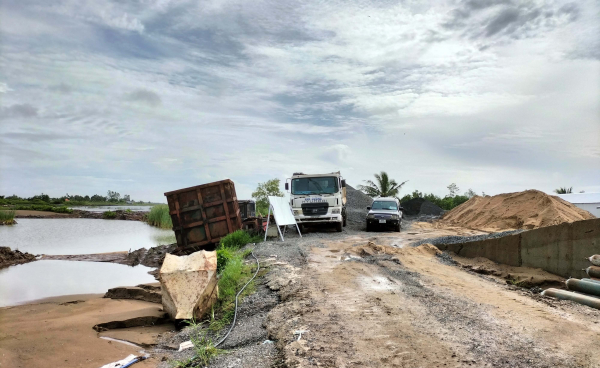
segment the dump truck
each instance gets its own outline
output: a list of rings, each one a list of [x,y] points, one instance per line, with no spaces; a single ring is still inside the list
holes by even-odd
[[[287,179],[285,185],[285,189],[290,192],[290,204],[297,223],[302,231],[305,225],[312,224],[330,224],[334,226],[338,232],[341,232],[347,221],[346,204],[346,184],[339,171],[327,174],[314,174],[294,173],[291,178]]]

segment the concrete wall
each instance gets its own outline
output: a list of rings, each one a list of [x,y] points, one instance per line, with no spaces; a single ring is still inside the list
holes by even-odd
[[[551,273],[565,277],[572,277],[581,278],[587,276],[583,270],[590,265],[587,258],[594,254],[600,254],[600,219],[593,219],[546,227],[500,238],[457,244],[437,246],[443,250],[452,251],[461,256],[472,258],[477,257],[484,257],[496,262],[514,266],[541,268]]]

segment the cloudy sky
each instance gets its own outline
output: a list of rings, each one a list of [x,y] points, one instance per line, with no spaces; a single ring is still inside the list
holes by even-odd
[[[409,180],[402,192],[418,190],[444,195],[448,184],[491,194],[535,188],[549,192],[560,186],[573,186],[575,191],[600,192],[600,4],[597,0],[555,1],[472,0],[468,1],[340,1],[144,0],[104,1],[3,0],[0,4],[0,194],[28,196],[43,192],[53,195],[106,193],[109,189],[143,200],[164,201],[163,192],[226,178],[234,180],[240,198],[248,198],[258,182],[277,177],[283,180],[295,171],[318,173],[340,170],[350,184],[357,185],[382,169],[399,181]]]

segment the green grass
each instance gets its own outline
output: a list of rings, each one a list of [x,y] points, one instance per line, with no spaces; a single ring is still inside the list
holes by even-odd
[[[15,223],[14,219],[15,215],[15,211],[13,210],[0,210],[0,224],[11,225]]]
[[[173,226],[171,218],[169,213],[169,209],[168,205],[163,204],[159,205],[153,206],[147,216],[147,221],[150,225],[165,229],[172,229]]]
[[[182,368],[194,366],[198,366],[197,362],[203,367],[208,365],[211,359],[216,356],[224,353],[224,350],[219,349],[214,346],[214,342],[206,336],[207,332],[203,329],[201,324],[197,323],[195,319],[192,319],[185,322],[191,327],[190,339],[193,345],[194,351],[195,353],[193,357],[183,360],[178,360],[170,362],[171,367],[176,368]]]
[[[102,218],[105,219],[112,219],[116,218],[117,214],[116,212],[112,211],[105,211],[104,213],[103,211]]]
[[[71,213],[74,211],[73,210],[67,207],[62,206],[42,205],[18,205],[13,207],[14,210],[22,210],[41,211],[45,211],[59,213]]]

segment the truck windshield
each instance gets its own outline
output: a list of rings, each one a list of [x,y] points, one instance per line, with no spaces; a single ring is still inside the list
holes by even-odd
[[[338,192],[338,181],[337,177],[314,177],[312,178],[298,178],[292,179],[291,193],[295,195],[302,195],[325,194],[332,194]]]
[[[398,210],[397,204],[395,202],[391,201],[374,201],[372,205],[372,209],[394,210]]]

